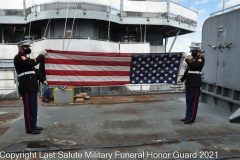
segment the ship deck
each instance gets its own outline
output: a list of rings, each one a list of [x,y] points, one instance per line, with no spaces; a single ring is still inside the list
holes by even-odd
[[[202,159],[206,158],[221,159],[240,159],[240,153],[239,143],[240,139],[240,123],[230,123],[228,119],[232,112],[227,110],[200,102],[197,117],[195,123],[191,124],[185,124],[179,120],[184,117],[185,111],[185,97],[184,93],[173,93],[171,94],[157,94],[122,96],[114,96],[92,97],[88,100],[82,103],[63,104],[43,103],[39,98],[38,119],[38,125],[45,129],[38,135],[30,135],[25,133],[23,113],[23,106],[21,100],[8,100],[0,101],[0,142],[1,158],[6,160],[7,153],[26,153],[30,151],[35,154],[30,158],[41,159],[143,159],[176,159],[193,158]]]

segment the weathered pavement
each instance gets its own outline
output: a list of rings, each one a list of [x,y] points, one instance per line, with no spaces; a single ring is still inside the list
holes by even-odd
[[[22,102],[21,100],[16,100],[0,101],[0,150],[2,150],[0,159],[5,159],[11,153],[16,156],[24,151],[32,151],[32,159],[172,159],[195,158],[202,159],[216,157],[220,159],[240,159],[240,123],[230,123],[227,118],[231,115],[230,111],[216,107],[211,106],[204,103],[199,103],[198,115],[195,123],[189,125],[183,124],[180,120],[185,115],[185,105],[184,94],[161,94],[157,95],[117,96],[93,97],[82,104],[64,104],[42,103],[39,99],[38,126],[45,127],[40,135],[29,135],[25,133]]]

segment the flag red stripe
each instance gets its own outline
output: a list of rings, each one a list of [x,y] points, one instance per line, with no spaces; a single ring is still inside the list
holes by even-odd
[[[76,82],[72,81],[70,82],[68,81],[48,81],[49,86],[50,85],[54,85],[58,86],[62,85],[67,86],[104,86],[119,85],[123,85],[131,83],[128,81],[115,81],[99,82],[101,81],[97,82],[78,82],[74,81]]]
[[[131,62],[115,62],[99,61],[91,61],[77,60],[61,59],[46,58],[45,61],[45,63],[52,64],[61,64],[78,65],[85,65],[102,66],[130,66]]]
[[[73,51],[69,51],[53,50],[47,50],[49,49],[45,50],[49,53],[67,54],[73,55],[77,55],[92,56],[102,56],[117,57],[130,57],[133,55],[130,53],[114,53],[98,52],[85,52]]]
[[[130,75],[130,71],[73,71],[57,70],[46,70],[46,75],[56,75],[73,76],[128,76]]]

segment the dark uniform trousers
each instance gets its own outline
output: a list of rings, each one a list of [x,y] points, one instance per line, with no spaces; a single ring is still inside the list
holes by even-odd
[[[185,71],[184,74],[180,80],[183,82],[184,81],[185,81],[185,85],[186,103],[186,112],[185,119],[190,122],[193,123],[195,120],[197,114],[199,97],[200,97],[201,90],[200,88],[202,83],[201,76],[201,72],[204,65],[205,59],[199,55],[192,61],[186,61],[188,65],[188,66]]]
[[[26,131],[29,132],[36,130],[37,128],[36,123],[37,125],[37,92],[25,92],[21,93],[21,94],[24,106],[24,111],[25,125]]]
[[[200,87],[194,87],[186,86],[185,92],[186,96],[186,112],[185,119],[191,122],[194,122],[197,114],[198,107],[198,103],[201,91]]]

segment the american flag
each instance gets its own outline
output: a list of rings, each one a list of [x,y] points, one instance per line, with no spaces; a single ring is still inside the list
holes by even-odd
[[[110,53],[84,52],[67,51],[51,50],[47,50],[48,53],[46,57],[45,62],[46,77],[49,85],[57,85],[80,86],[110,86],[114,85],[137,84],[165,83],[173,84],[177,84],[178,71],[180,66],[181,58],[181,53],[164,53],[144,54]]]
[[[138,84],[157,83],[162,83],[177,84],[177,82],[178,72],[181,60],[181,53],[166,53],[164,54],[133,54],[132,58],[130,80],[131,84]]]

